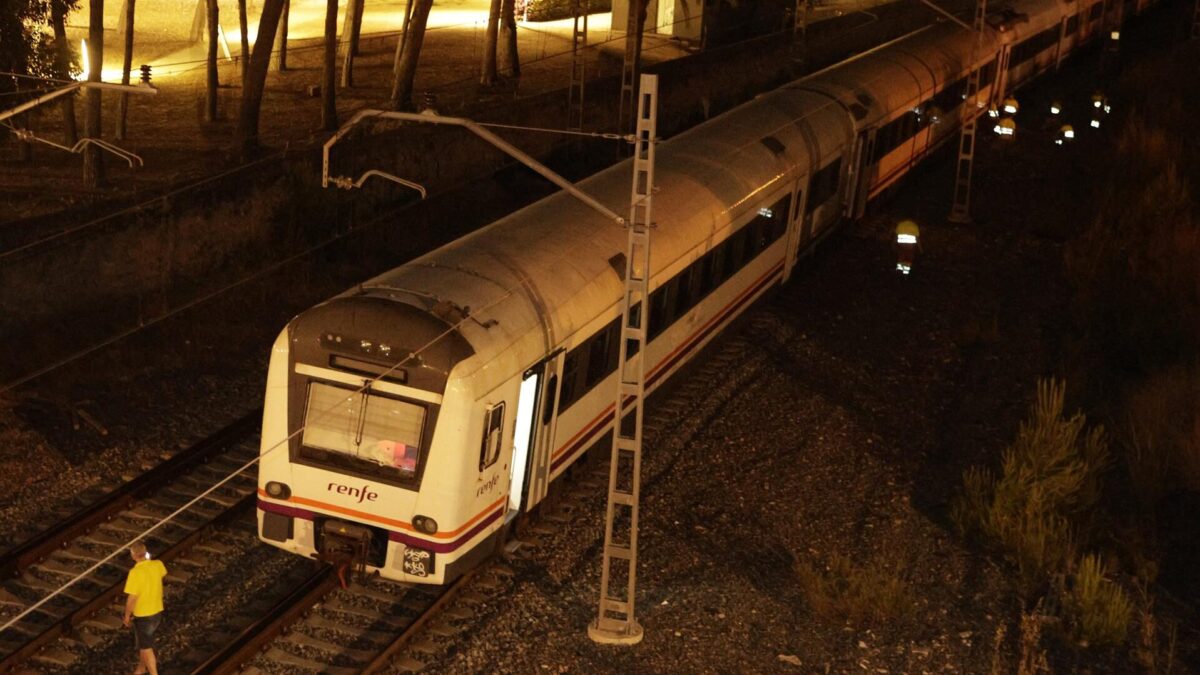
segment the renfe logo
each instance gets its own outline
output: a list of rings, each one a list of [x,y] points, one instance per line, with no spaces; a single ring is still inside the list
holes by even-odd
[[[327,490],[339,494],[357,497],[357,503],[361,503],[365,501],[375,502],[379,494],[369,490],[369,485],[364,484],[362,488],[357,488],[332,482],[328,484]]]

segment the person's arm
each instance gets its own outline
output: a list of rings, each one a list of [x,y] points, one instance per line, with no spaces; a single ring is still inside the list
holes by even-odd
[[[129,594],[125,605],[123,623],[125,627],[131,627],[131,620],[138,596],[134,594]]]

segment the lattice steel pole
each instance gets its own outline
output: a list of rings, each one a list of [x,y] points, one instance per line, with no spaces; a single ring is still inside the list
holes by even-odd
[[[986,0],[977,0],[973,29],[976,33],[976,43],[972,50],[971,63],[972,70],[968,77],[966,104],[964,110],[967,117],[963,122],[956,167],[956,175],[952,208],[947,220],[951,222],[964,224],[970,222],[970,199],[973,164],[978,128],[977,122],[981,109],[979,98],[981,71],[977,66],[979,55],[982,51],[986,14]]]
[[[571,78],[568,91],[568,116],[567,129],[573,131],[583,130],[586,77],[586,56],[588,33],[588,0],[572,0],[571,6],[573,18]]]
[[[654,181],[658,84],[656,75],[643,74],[640,78],[630,215],[628,221],[624,295],[621,302],[622,313],[618,368],[618,383],[614,406],[613,438],[600,589],[598,618],[588,626],[589,637],[596,642],[611,644],[635,644],[642,639],[643,631],[635,616],[638,529],[645,384],[645,355],[649,317],[650,258]],[[610,593],[613,588],[620,589],[624,570],[624,593],[615,597]],[[632,429],[625,429],[624,419],[631,414]]]
[[[640,7],[645,0],[629,0],[624,56],[622,68],[622,83],[618,113],[619,117],[617,127],[620,133],[625,134],[629,132],[637,91],[636,85],[640,68],[641,45],[643,32],[640,17]]]

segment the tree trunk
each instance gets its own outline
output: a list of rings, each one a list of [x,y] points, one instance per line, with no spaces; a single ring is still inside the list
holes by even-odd
[[[362,0],[347,0],[346,12],[343,25],[342,36],[346,42],[346,47],[343,58],[340,82],[340,87],[353,87],[353,61],[357,53],[357,40],[354,34],[356,25],[361,25],[359,13],[362,8]]]
[[[290,9],[290,0],[284,0],[283,8],[279,28],[275,51],[275,61],[278,72],[285,72],[287,69],[287,53],[288,25]]]
[[[240,47],[239,64],[242,77],[242,87],[245,89],[248,70],[248,63],[250,56],[250,51],[248,35],[248,25],[246,0],[238,0],[238,5],[240,37]]]
[[[336,92],[337,13],[338,7],[338,0],[327,0],[326,4],[324,57],[321,90],[322,99],[321,128],[326,131],[335,131],[337,127]]]
[[[501,4],[501,0],[491,0],[490,8],[485,38],[480,82],[482,86],[489,87],[495,84],[497,77],[497,43],[499,19]]]
[[[61,77],[65,76],[70,70],[72,55],[65,28],[65,11],[61,3],[52,2],[51,18],[52,26],[55,37],[57,74]],[[61,102],[64,130],[64,141],[66,145],[73,146],[78,140],[78,134],[74,106],[75,94],[62,96]]]
[[[434,0],[415,0],[413,13],[410,26],[406,27],[403,52],[394,79],[391,98],[392,108],[396,110],[412,109],[412,97],[415,75],[428,19]]]
[[[413,0],[406,0],[406,4],[404,18],[400,36],[398,40],[394,56],[393,67],[393,79],[397,77],[400,71],[399,69],[402,55],[409,32],[409,26],[411,22],[413,4]]]
[[[132,65],[135,0],[125,0],[124,22],[124,50],[122,74],[122,84],[128,85],[130,81],[130,74]],[[122,93],[119,102],[116,135],[117,140],[125,140],[127,136],[127,118],[129,93]]]
[[[357,0],[354,4],[355,9],[354,20],[351,24],[350,38],[350,44],[352,53],[355,57],[360,55],[360,44],[361,32],[365,7],[365,0]]]
[[[90,0],[88,48],[89,64],[88,82],[101,82],[103,59],[103,27],[104,5],[103,0]],[[106,181],[104,161],[101,151],[95,144],[89,144],[84,151],[83,179],[86,187],[95,188],[103,186]],[[99,139],[102,135],[101,124],[101,91],[97,89],[86,89],[86,135],[91,138]]]
[[[218,74],[217,65],[219,36],[218,32],[219,20],[219,8],[217,0],[207,0],[207,34],[208,38],[206,64],[205,122],[215,122],[217,118]]]
[[[259,147],[258,128],[262,98],[273,45],[285,0],[265,0],[260,20],[256,41],[250,60],[248,78],[242,92],[242,98],[237,128],[235,135],[239,152],[243,158],[250,156]]]
[[[520,78],[520,64],[518,51],[517,28],[515,17],[515,0],[503,0],[501,12],[502,24],[502,41],[505,47],[505,58],[506,66],[514,78]]]

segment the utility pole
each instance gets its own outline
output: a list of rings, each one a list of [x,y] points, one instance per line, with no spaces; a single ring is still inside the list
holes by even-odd
[[[568,92],[568,116],[567,129],[573,131],[581,131],[583,126],[585,99],[587,42],[588,36],[588,0],[572,0],[571,4],[573,21],[572,40],[572,57],[571,76]]]
[[[793,18],[793,59],[796,64],[798,72],[802,74],[807,72],[808,41],[807,32],[811,12],[813,8],[813,0],[796,0]]]
[[[640,64],[643,30],[643,23],[641,9],[648,0],[628,0],[628,14],[624,56],[622,70],[622,83],[618,113],[619,117],[617,127],[620,134],[628,133],[637,92],[636,87]]]
[[[978,130],[977,122],[981,108],[979,98],[981,79],[981,69],[977,66],[979,55],[982,51],[986,16],[986,0],[977,0],[975,14],[972,28],[976,34],[976,42],[972,52],[970,64],[972,69],[968,77],[966,104],[964,111],[966,117],[963,121],[957,160],[953,201],[948,220],[954,223],[965,224],[970,222],[970,199],[973,162]]]
[[[595,642],[607,644],[635,644],[641,641],[644,632],[635,617],[638,527],[641,473],[647,332],[649,325],[650,256],[655,163],[658,76],[642,74],[638,103],[630,214],[627,224],[627,241],[618,368],[618,383],[614,405],[613,433],[598,616],[588,627],[588,635]],[[615,597],[610,593],[613,587],[619,588],[623,579],[625,589]],[[633,429],[626,429],[625,419],[631,414]]]

